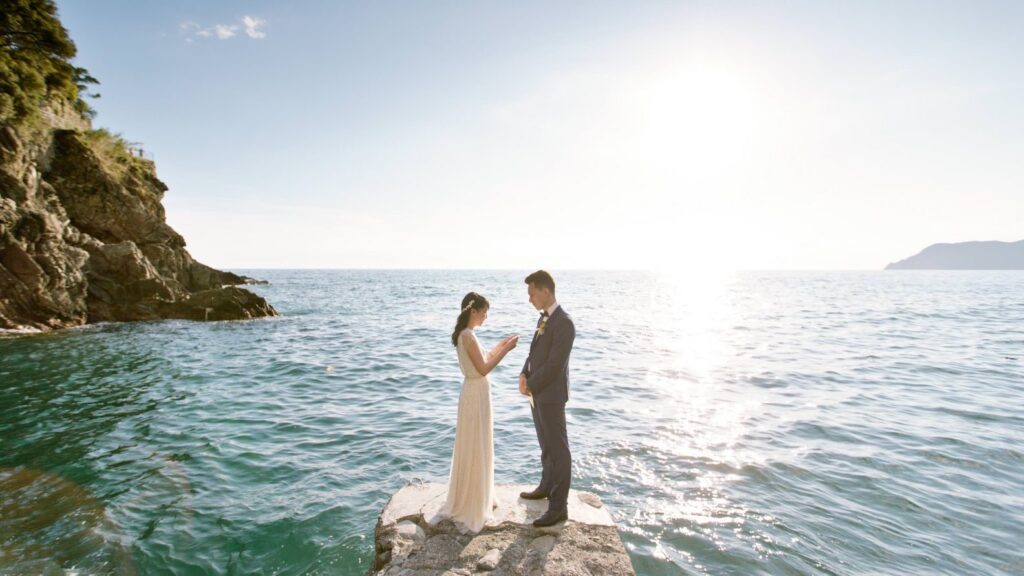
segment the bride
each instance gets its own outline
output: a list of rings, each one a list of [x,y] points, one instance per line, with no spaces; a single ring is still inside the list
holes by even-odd
[[[502,340],[488,354],[484,352],[474,332],[487,318],[489,303],[484,297],[474,292],[465,295],[452,337],[452,344],[456,346],[460,368],[465,378],[459,399],[455,441],[446,501],[440,513],[450,518],[463,530],[477,532],[483,527],[496,503],[494,495],[493,458],[493,430],[489,381],[486,377],[517,344],[519,336],[510,336]]]

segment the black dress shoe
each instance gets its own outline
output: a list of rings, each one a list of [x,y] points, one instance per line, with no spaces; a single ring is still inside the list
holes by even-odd
[[[536,489],[530,492],[521,492],[520,497],[527,500],[538,500],[547,498],[550,496],[545,492],[544,492],[539,489]]]
[[[560,522],[566,521],[568,517],[567,510],[557,511],[553,511],[549,510],[543,515],[531,523],[536,527],[546,527],[554,525]]]

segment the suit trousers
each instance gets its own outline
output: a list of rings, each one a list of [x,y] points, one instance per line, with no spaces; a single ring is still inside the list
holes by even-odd
[[[541,403],[537,402],[531,409],[541,451],[542,477],[538,488],[549,495],[549,511],[567,511],[567,502],[571,480],[571,454],[567,436],[565,414],[565,403]]]

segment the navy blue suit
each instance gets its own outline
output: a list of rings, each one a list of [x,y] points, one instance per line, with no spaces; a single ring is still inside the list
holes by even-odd
[[[542,469],[542,478],[538,488],[549,495],[549,510],[562,511],[567,510],[567,501],[571,479],[571,458],[565,422],[565,406],[569,396],[569,358],[575,337],[575,325],[570,317],[560,305],[547,320],[543,333],[535,332],[530,347],[530,351],[521,373],[527,377],[527,385],[534,399],[532,413],[541,451]]]

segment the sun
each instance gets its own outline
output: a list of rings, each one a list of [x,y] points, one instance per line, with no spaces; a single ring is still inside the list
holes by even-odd
[[[758,129],[756,86],[744,68],[714,59],[687,60],[665,67],[651,82],[644,99],[647,140],[647,147],[676,166],[684,169],[691,180],[704,181],[740,166],[747,158]]]
[[[642,137],[637,140],[646,171],[637,178],[648,191],[652,207],[646,216],[648,229],[642,233],[652,239],[651,268],[656,270],[697,269],[719,273],[734,270],[742,265],[747,248],[757,239],[750,237],[744,200],[757,191],[758,183],[751,175],[761,123],[759,117],[763,107],[758,99],[757,74],[724,59],[689,57],[663,66],[645,82],[633,104],[642,108]]]

